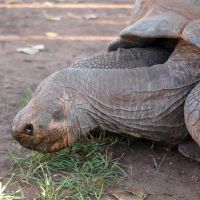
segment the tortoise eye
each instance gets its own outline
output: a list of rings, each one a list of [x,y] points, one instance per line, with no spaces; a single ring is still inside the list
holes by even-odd
[[[25,132],[27,135],[31,135],[33,132],[33,125],[31,124],[27,124],[25,127]]]

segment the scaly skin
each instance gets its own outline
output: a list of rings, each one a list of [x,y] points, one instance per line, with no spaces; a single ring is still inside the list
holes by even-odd
[[[198,61],[200,57],[198,47],[181,42],[177,47],[167,62],[163,64],[158,64],[151,67],[143,67],[139,66],[132,69],[127,69],[130,63],[138,62],[145,57],[139,57],[137,62],[134,61],[138,56],[132,55],[133,60],[125,58],[123,52],[120,60],[120,53],[115,56],[112,54],[103,55],[98,57],[95,56],[80,62],[82,67],[77,63],[78,68],[71,68],[60,71],[51,75],[40,84],[28,105],[18,113],[14,120],[12,129],[14,138],[20,142],[23,146],[43,152],[55,152],[70,145],[82,135],[98,126],[113,132],[129,134],[136,137],[140,137],[158,141],[163,141],[171,143],[178,143],[188,134],[184,121],[183,108],[185,100],[188,94],[200,80],[200,65]],[[122,63],[122,69],[112,69],[120,63]],[[32,131],[30,131],[30,125],[32,125]],[[106,67],[101,66],[106,63]],[[93,66],[91,70],[88,66]]]

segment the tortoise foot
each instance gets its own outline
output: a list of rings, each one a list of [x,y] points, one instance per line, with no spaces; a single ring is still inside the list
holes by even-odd
[[[191,159],[196,161],[199,162],[200,162],[200,146],[196,143],[193,141],[189,141],[179,144],[178,149],[179,152],[184,156]]]

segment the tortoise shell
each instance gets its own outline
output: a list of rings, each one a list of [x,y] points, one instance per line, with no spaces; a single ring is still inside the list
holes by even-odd
[[[119,39],[111,43],[109,47],[109,51],[115,50],[120,47],[143,46],[147,44],[154,39],[159,38],[182,39],[190,43],[200,47],[200,0],[165,0],[135,0],[132,12],[130,21],[130,25],[121,31]]]

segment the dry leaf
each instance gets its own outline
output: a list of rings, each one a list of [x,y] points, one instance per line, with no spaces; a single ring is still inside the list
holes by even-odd
[[[43,5],[51,7],[54,5],[52,2],[47,1],[43,3]]]
[[[17,51],[23,53],[30,55],[33,55],[39,52],[38,50],[27,47],[23,47],[25,48],[18,48]]]
[[[74,19],[80,19],[83,18],[75,14],[69,12],[68,11],[67,16]]]
[[[83,17],[84,18],[88,20],[91,19],[96,19],[98,17],[94,14],[89,14]]]
[[[142,199],[130,193],[124,192],[113,192],[112,194],[116,199],[121,200],[142,200]]]
[[[50,21],[60,21],[61,20],[61,16],[53,16],[49,15],[45,10],[43,13],[43,14],[46,19]]]
[[[52,37],[57,37],[59,35],[57,33],[53,32],[46,32],[46,34],[45,32],[46,36],[50,37],[54,38]]]
[[[34,55],[38,53],[40,51],[44,50],[45,48],[46,47],[42,44],[37,44],[39,45],[33,45],[29,47],[25,47],[19,48],[18,47],[17,52],[24,53],[30,55]]]
[[[133,193],[128,191],[114,191],[110,193],[112,194],[111,195],[115,197],[116,199],[121,200],[145,200],[147,196],[148,195],[142,192],[137,193]]]
[[[133,194],[143,199],[145,199],[147,196],[147,194],[138,190],[138,189],[132,187],[127,189],[128,192]]]
[[[31,48],[35,49],[40,50],[40,51],[45,49],[45,45],[41,44],[37,44],[39,45],[32,45]]]

